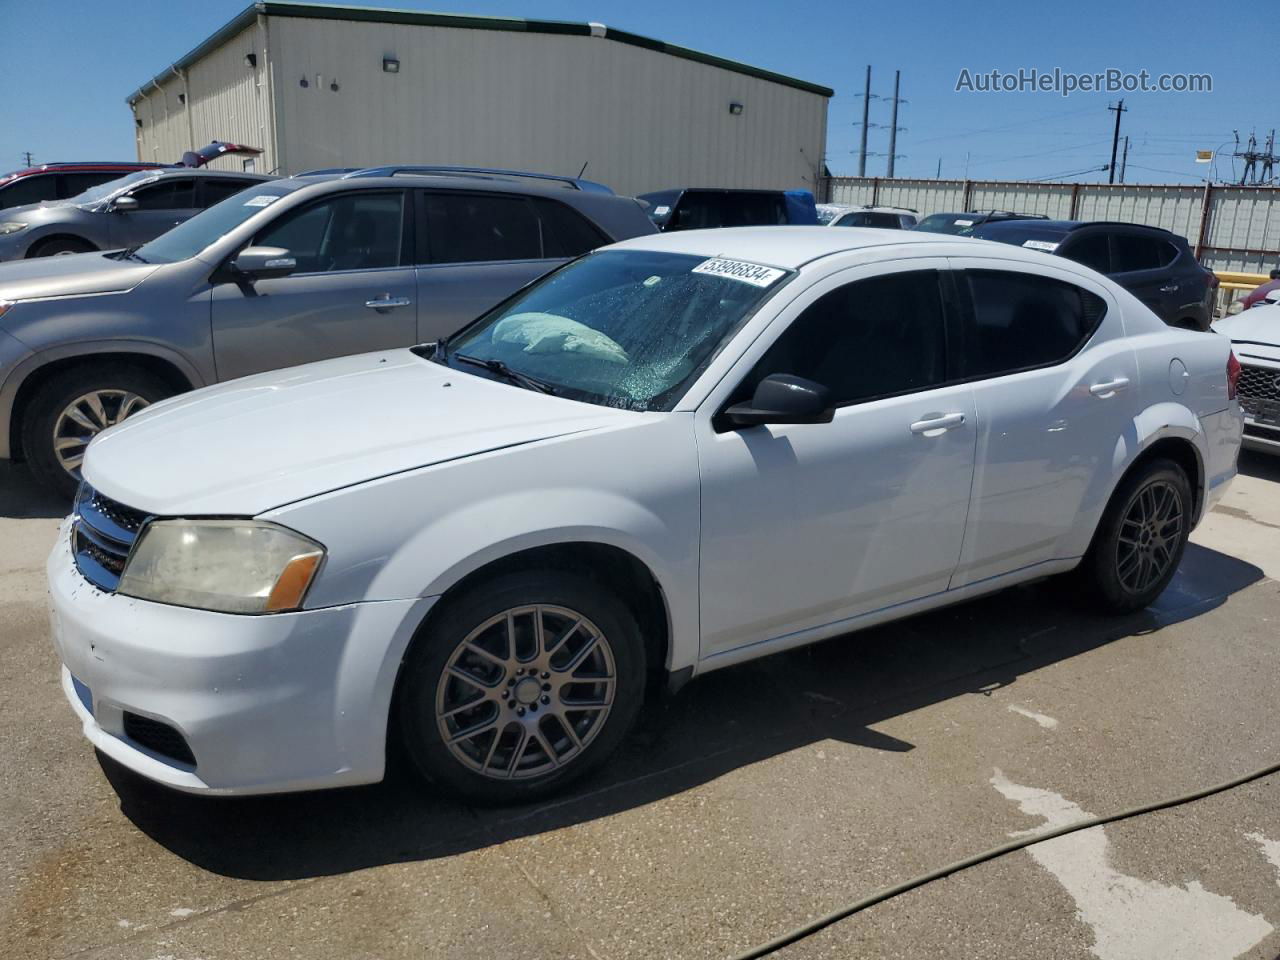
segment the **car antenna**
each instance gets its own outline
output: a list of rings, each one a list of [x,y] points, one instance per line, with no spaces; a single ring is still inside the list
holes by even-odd
[[[576,178],[577,179],[581,179],[586,169],[589,164],[589,159],[582,166]]]

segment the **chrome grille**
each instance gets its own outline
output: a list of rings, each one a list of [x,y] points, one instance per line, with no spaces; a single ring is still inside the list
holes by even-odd
[[[1280,423],[1280,369],[1243,365],[1238,383],[1238,394],[1241,405],[1249,416],[1256,420],[1271,423]]]
[[[73,553],[77,567],[83,576],[100,589],[110,592],[115,590],[135,539],[149,515],[118,503],[100,494],[87,484],[82,484],[76,498],[74,519],[71,536]]]

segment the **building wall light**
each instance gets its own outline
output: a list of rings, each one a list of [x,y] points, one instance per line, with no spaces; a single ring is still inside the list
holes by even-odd
[[[256,53],[247,53],[244,58],[244,63],[247,68],[256,68],[257,64],[257,60]]]
[[[384,72],[391,73],[398,73],[400,68],[400,62],[397,58],[391,57],[384,57],[382,63],[382,68]]]
[[[743,104],[739,102],[729,102],[729,113],[732,115],[737,116],[742,114],[744,110]]]

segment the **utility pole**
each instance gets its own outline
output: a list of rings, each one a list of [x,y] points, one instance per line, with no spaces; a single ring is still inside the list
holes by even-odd
[[[1108,110],[1115,112],[1116,115],[1111,155],[1111,159],[1109,167],[1109,183],[1115,184],[1116,168],[1116,162],[1119,143],[1119,137],[1122,112],[1127,112],[1122,98],[1116,106],[1108,106]]]
[[[866,69],[864,92],[863,97],[864,101],[861,128],[861,140],[859,156],[859,166],[858,173],[859,177],[865,177],[866,169],[867,142],[869,118],[869,102],[872,97],[871,90],[871,67],[869,64]]]
[[[25,164],[27,168],[34,166],[32,154],[30,151],[25,151],[23,155]]]
[[[1127,155],[1129,147],[1129,137],[1126,135],[1124,139],[1124,147],[1121,161],[1120,174],[1120,181],[1123,185],[1125,181],[1125,173],[1127,165]]]
[[[888,178],[894,178],[895,160],[896,134],[901,128],[897,125],[899,103],[906,102],[899,97],[900,73],[896,69],[893,89],[891,118],[889,134],[889,139],[887,173]]]
[[[935,175],[935,179],[941,179],[941,173],[942,159],[941,155],[938,159],[936,172]]]

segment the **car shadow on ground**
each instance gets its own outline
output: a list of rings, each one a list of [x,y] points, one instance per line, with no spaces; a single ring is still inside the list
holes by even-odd
[[[1243,475],[1274,482],[1280,483],[1280,455],[1269,454],[1248,450],[1243,450],[1240,455],[1238,463],[1239,472]]]
[[[221,875],[260,880],[283,880],[337,874],[371,866],[447,856],[594,820],[668,797],[764,759],[829,738],[879,751],[910,751],[916,746],[875,731],[876,723],[960,695],[990,692],[1046,665],[1204,613],[1264,576],[1258,567],[1192,544],[1174,582],[1153,608],[1121,619],[1090,614],[1069,579],[1046,581],[708,674],[674,697],[650,704],[629,741],[601,772],[558,799],[524,808],[473,809],[439,798],[395,763],[384,783],[368,787],[254,798],[197,798],[155,786],[100,755],[101,766],[119,796],[123,813],[155,841],[192,863]]]
[[[0,519],[62,518],[70,512],[71,503],[69,499],[41,485],[24,464],[0,460]]]

